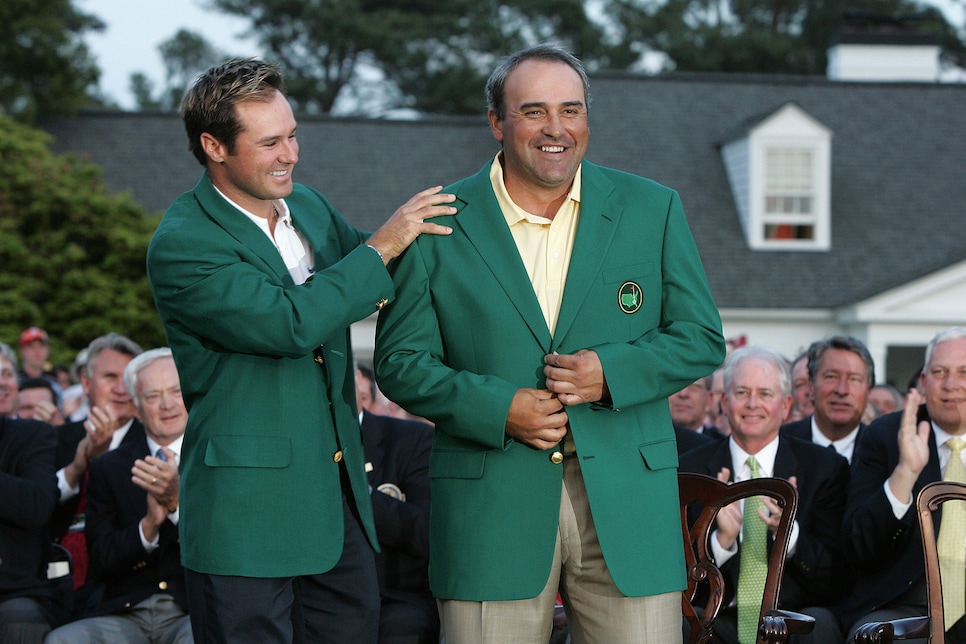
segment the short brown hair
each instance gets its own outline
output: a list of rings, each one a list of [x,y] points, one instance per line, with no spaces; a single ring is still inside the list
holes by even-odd
[[[245,101],[269,101],[277,91],[284,93],[283,75],[276,65],[252,58],[230,60],[221,65],[211,68],[199,76],[183,98],[180,110],[189,140],[189,149],[198,161],[205,167],[208,159],[199,139],[205,131],[225,145],[229,154],[234,154],[237,135],[242,129],[234,108],[237,103]]]

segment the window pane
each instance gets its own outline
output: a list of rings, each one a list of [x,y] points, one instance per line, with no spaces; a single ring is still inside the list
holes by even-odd
[[[765,239],[770,240],[814,240],[814,226],[810,225],[780,224],[765,224]]]

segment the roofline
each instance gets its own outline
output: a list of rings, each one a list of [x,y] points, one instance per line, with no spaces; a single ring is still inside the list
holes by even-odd
[[[924,87],[937,88],[949,88],[953,91],[961,91],[966,89],[966,82],[916,81],[864,81],[830,80],[826,76],[812,75],[791,75],[742,73],[674,71],[655,74],[647,74],[639,72],[606,71],[591,74],[591,88],[595,79],[608,80],[620,80],[644,82],[675,82],[690,83],[751,84],[781,86],[805,86],[887,88],[914,88],[918,91]]]
[[[311,122],[324,123],[380,125],[398,126],[401,122],[414,126],[456,126],[460,127],[471,126],[489,127],[484,112],[477,116],[467,115],[453,115],[428,113],[417,118],[377,118],[361,116],[334,116],[326,114],[317,114],[313,115],[296,113],[297,120],[302,123]],[[149,110],[134,111],[114,108],[81,108],[73,116],[88,118],[169,118],[181,120],[177,111]],[[72,116],[60,116],[49,120],[69,120]]]

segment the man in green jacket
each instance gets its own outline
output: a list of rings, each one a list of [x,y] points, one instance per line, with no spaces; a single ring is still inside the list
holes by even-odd
[[[422,220],[455,212],[438,187],[417,193],[372,236],[351,228],[321,194],[292,180],[298,157],[296,123],[276,66],[255,60],[234,60],[205,72],[187,93],[181,108],[192,153],[207,170],[194,189],[178,198],[167,211],[148,249],[148,272],[154,295],[179,372],[189,416],[181,461],[180,537],[195,641],[266,642],[375,642],[379,603],[372,549],[376,543],[357,416],[348,326],[385,305],[395,294],[385,265],[422,233],[446,234],[449,228]]]
[[[376,351],[378,381],[390,400],[437,423],[430,469],[432,489],[430,586],[440,602],[446,644],[548,641],[555,599],[560,590],[574,642],[672,642],[681,640],[681,591],[685,581],[677,482],[677,455],[667,396],[715,369],[725,355],[719,317],[676,192],[648,180],[584,161],[588,140],[588,81],[580,62],[567,52],[553,46],[539,46],[513,55],[493,73],[487,85],[489,124],[503,150],[478,173],[451,186],[459,213],[453,221],[454,233],[442,243],[428,236],[418,239],[400,259],[394,272],[397,300],[380,314]]]

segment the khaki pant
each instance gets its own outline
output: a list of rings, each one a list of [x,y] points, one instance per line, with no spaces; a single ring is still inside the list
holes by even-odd
[[[477,602],[443,599],[439,602],[445,644],[546,644],[550,636],[556,595],[559,589],[566,608],[569,629],[574,644],[674,644],[682,641],[681,592],[675,592],[647,597],[624,597],[616,587],[604,561],[591,515],[589,502],[577,457],[567,457],[564,462],[564,475],[558,532],[551,574],[543,591],[536,597],[525,600]]]

